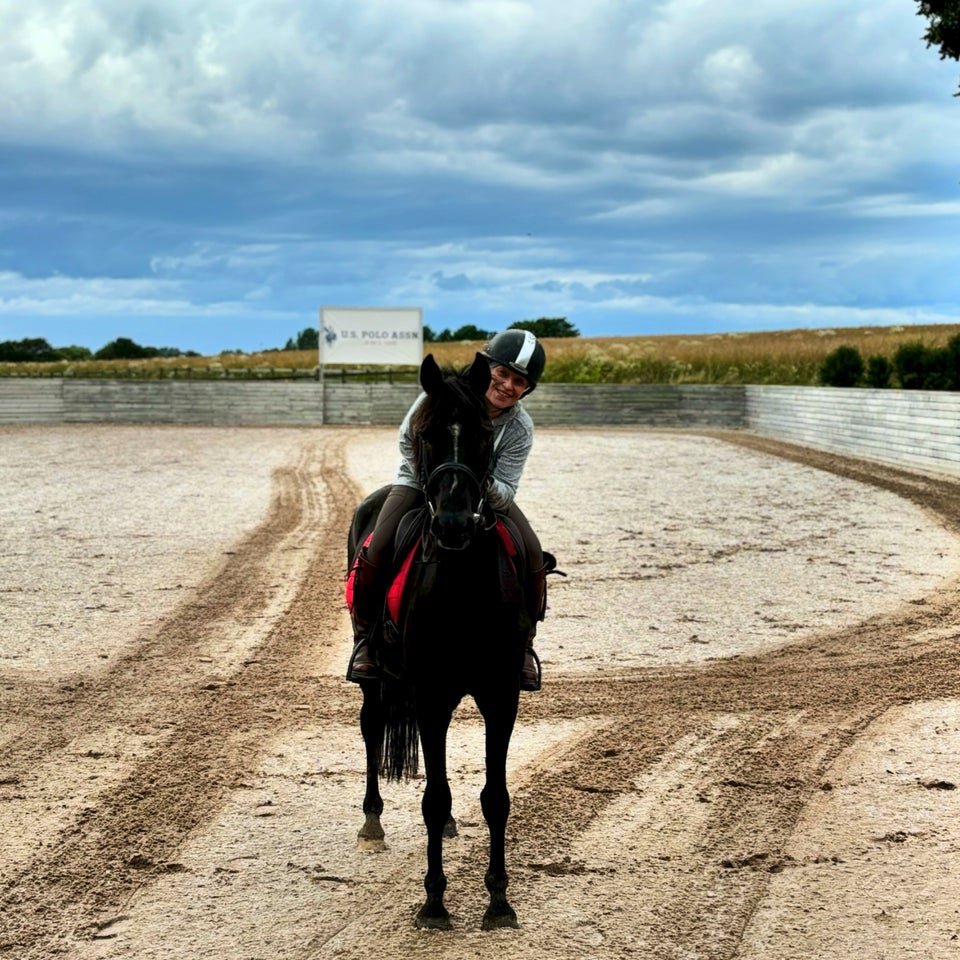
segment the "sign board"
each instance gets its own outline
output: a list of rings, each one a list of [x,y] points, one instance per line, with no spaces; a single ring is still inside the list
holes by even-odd
[[[388,308],[322,307],[320,311],[319,360],[321,368],[327,364],[392,365],[419,365],[423,357],[422,308]]]

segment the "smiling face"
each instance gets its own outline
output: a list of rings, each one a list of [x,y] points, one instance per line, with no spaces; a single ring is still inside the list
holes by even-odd
[[[491,369],[491,380],[484,397],[486,403],[488,415],[493,418],[516,404],[529,387],[529,381],[521,375],[502,365],[494,365]]]

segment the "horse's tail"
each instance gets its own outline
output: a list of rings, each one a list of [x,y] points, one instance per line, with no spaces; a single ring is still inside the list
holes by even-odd
[[[381,699],[385,723],[379,763],[380,775],[391,782],[417,775],[419,767],[419,732],[416,720],[415,705],[412,690],[408,684],[388,678],[381,683]]]

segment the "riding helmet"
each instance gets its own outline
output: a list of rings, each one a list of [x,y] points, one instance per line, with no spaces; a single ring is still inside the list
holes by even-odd
[[[493,337],[480,353],[492,362],[506,367],[527,379],[529,386],[525,393],[529,394],[536,387],[545,367],[546,360],[545,351],[533,333],[518,329],[508,329]]]

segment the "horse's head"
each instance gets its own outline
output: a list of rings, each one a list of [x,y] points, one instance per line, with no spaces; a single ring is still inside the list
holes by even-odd
[[[426,502],[430,514],[429,533],[442,550],[461,550],[467,547],[481,524],[485,513],[485,492],[493,454],[493,431],[483,398],[490,381],[489,361],[477,354],[472,366],[459,373],[443,372],[430,354],[421,364],[420,383],[427,396],[415,414],[412,426],[416,439],[417,470],[423,485]]]

